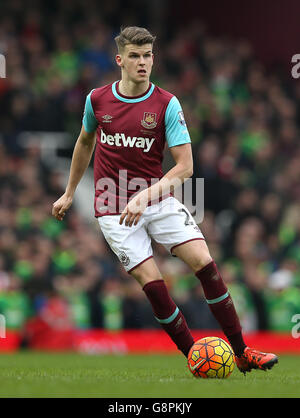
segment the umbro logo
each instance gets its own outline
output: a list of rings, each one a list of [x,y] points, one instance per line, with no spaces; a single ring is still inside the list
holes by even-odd
[[[106,114],[107,115],[102,116],[102,122],[106,123],[110,123],[113,121],[110,119],[114,118],[110,115]]]

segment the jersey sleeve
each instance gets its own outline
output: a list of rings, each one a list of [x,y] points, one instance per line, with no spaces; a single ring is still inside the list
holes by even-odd
[[[98,123],[98,122],[94,114],[94,113],[91,101],[91,95],[93,91],[93,89],[88,95],[86,99],[84,111],[83,120],[82,122],[84,126],[85,131],[89,133],[93,132],[97,129]]]
[[[171,147],[188,143],[192,143],[190,137],[186,124],[181,106],[176,96],[173,96],[168,105],[165,114],[165,127],[166,139],[169,147]]]

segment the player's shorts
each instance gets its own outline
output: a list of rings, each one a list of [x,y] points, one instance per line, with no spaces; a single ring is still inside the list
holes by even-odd
[[[153,256],[153,251],[151,243],[151,238],[158,243],[163,245],[171,254],[175,247],[187,242],[194,240],[204,239],[203,235],[187,208],[174,197],[169,197],[158,203],[147,207],[143,213],[137,225],[126,226],[124,221],[122,225],[119,225],[120,215],[107,215],[97,218],[103,234],[111,249],[117,256],[127,272],[129,272]]]

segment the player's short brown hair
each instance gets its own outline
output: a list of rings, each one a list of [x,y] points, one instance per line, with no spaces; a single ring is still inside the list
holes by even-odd
[[[130,44],[139,45],[139,46],[147,44],[153,44],[156,38],[156,37],[151,34],[147,29],[141,27],[133,26],[128,26],[130,27],[121,28],[121,31],[119,35],[115,37],[115,41],[117,45],[118,51],[120,52],[124,49],[125,45]]]

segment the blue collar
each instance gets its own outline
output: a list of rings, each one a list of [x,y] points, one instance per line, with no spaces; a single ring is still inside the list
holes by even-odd
[[[142,96],[139,96],[135,98],[127,98],[118,94],[116,86],[118,82],[119,81],[117,81],[112,84],[112,92],[115,97],[119,100],[126,103],[137,103],[145,100],[149,98],[153,92],[155,87],[155,86],[152,82],[150,88],[146,94]]]

